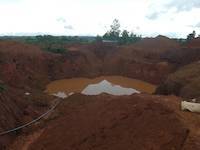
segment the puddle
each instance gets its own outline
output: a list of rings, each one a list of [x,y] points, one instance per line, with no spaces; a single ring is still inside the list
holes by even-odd
[[[54,81],[47,85],[46,92],[50,94],[61,98],[65,98],[73,93],[81,93],[87,95],[98,95],[102,93],[105,93],[113,95],[130,95],[136,93],[144,92],[146,93],[150,93],[150,94],[154,92],[156,88],[156,86],[143,81],[133,79],[120,76],[104,76],[92,79],[84,78],[76,78],[60,80]]]
[[[113,95],[130,95],[136,93],[140,93],[140,92],[134,89],[130,88],[125,88],[118,85],[114,85],[106,80],[104,80],[99,83],[95,84],[91,84],[86,87],[81,93],[85,95],[98,95],[102,93],[105,93]]]

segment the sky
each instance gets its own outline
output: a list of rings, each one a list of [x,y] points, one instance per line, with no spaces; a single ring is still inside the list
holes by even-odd
[[[43,34],[60,35],[82,35],[91,36],[102,35],[111,28],[110,26],[115,18],[119,20],[121,25],[121,30],[125,29],[141,35],[144,37],[154,37],[161,34],[170,37],[184,38],[194,30],[200,35],[200,0],[0,0],[0,35],[39,35]]]

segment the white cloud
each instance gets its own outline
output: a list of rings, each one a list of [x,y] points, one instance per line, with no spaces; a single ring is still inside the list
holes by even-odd
[[[1,21],[0,26],[0,34],[23,33],[29,34],[38,33],[42,33],[58,35],[96,35],[105,33],[108,29],[114,18],[119,18],[122,28],[147,36],[156,36],[157,34],[185,36],[195,28],[188,25],[195,25],[200,22],[197,18],[200,18],[200,11],[197,0],[190,0],[192,4],[188,5],[188,9],[183,9],[182,5],[181,0],[168,0],[164,1],[156,0],[100,0],[50,0],[0,0],[0,17]],[[179,10],[188,10],[186,11],[176,11]],[[199,29],[196,26],[195,29]]]
[[[200,8],[200,1],[198,0],[172,0],[165,6],[168,8],[172,8],[172,7],[176,8],[176,11],[189,11],[195,8]]]

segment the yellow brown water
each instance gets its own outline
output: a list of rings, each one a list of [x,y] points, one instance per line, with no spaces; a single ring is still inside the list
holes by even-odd
[[[92,79],[84,78],[77,78],[58,80],[54,81],[47,85],[46,92],[50,94],[56,93],[61,91],[67,93],[72,93],[70,92],[76,93],[80,93],[89,85],[98,83],[104,80],[106,80],[112,84],[121,86],[125,88],[131,88],[137,90],[141,92],[150,93],[150,94],[154,92],[156,88],[156,86],[152,84],[139,80],[129,78],[120,76],[103,76]]]

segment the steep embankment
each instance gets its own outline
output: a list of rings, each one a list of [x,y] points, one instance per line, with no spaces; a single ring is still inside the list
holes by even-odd
[[[169,72],[171,72],[171,68],[169,64],[160,60],[156,60],[144,57],[146,56],[145,52],[141,50],[151,46],[152,49],[158,49],[156,42],[161,43],[165,43],[166,39],[159,37],[151,41],[145,42],[145,40],[140,43],[136,44],[136,46],[150,43],[153,41],[154,44],[150,44],[149,46],[141,48],[138,51],[136,48],[129,46],[120,46],[106,44],[102,43],[90,44],[83,44],[65,45],[70,50],[63,54],[54,54],[46,52],[41,51],[39,47],[18,42],[10,41],[0,41],[0,80],[2,80],[6,86],[23,90],[22,94],[23,93],[28,92],[32,92],[33,89],[42,90],[49,81],[59,79],[75,77],[96,77],[102,75],[121,75],[148,81],[152,83],[159,83],[164,80]],[[12,93],[7,93],[8,95],[12,95]],[[174,44],[172,41],[172,48]]]
[[[187,45],[189,48],[200,48],[200,37],[198,37],[188,42]]]
[[[12,129],[29,121],[36,117],[48,109],[49,102],[51,101],[51,97],[45,96],[41,90],[46,83],[48,83],[48,73],[45,67],[41,64],[45,64],[45,59],[44,55],[39,48],[25,44],[20,43],[11,41],[1,41],[0,44],[0,86],[4,86],[0,91],[0,102],[1,110],[0,114],[1,118],[0,125],[0,132]],[[14,134],[2,136],[0,138],[0,149],[3,149],[5,145],[7,145],[12,138]],[[24,94],[28,92],[28,95]]]
[[[45,94],[41,91],[36,90],[36,91],[32,90],[30,94],[31,95],[25,95],[24,90],[13,88],[9,86],[7,86],[5,90],[0,92],[0,119],[1,117],[0,124],[0,133],[10,130],[31,121],[39,116],[48,110],[50,106],[49,106],[52,101],[53,101],[53,97],[49,96]],[[11,142],[11,141],[20,131],[18,132],[14,132],[10,134],[0,136],[0,149],[2,149]]]
[[[178,68],[185,65],[192,63],[192,62],[200,60],[200,48],[193,48],[185,47],[177,50],[173,50],[167,51],[161,55],[161,58],[166,61],[170,63],[174,66]]]
[[[111,45],[102,43],[91,44],[87,45],[68,45],[67,47],[70,51],[83,53],[87,61],[90,65],[90,70],[94,72],[93,75],[96,73],[100,75],[120,75],[138,79],[157,84],[161,83],[173,69],[173,68],[168,62],[164,61],[158,57],[158,54],[154,55],[154,51],[149,50],[145,49],[147,47],[142,47],[142,44],[146,44],[144,40],[141,44],[135,44],[137,45],[141,45],[140,49],[138,47],[134,45],[122,46]],[[158,38],[153,41],[161,42],[164,45],[165,41],[162,42],[163,41]],[[158,49],[158,48],[155,44],[154,47],[150,47],[153,49]],[[165,48],[169,50],[172,47],[174,43],[172,41],[172,46],[168,48]],[[147,57],[150,56],[151,54],[151,57]]]
[[[180,49],[180,44],[176,41],[167,37],[159,35],[155,38],[145,38],[138,42],[132,45],[132,48],[138,49],[138,50],[142,51],[145,58],[150,59],[156,60],[160,58],[160,55],[166,52],[167,51],[171,50],[175,50]]]
[[[198,62],[182,67],[177,71],[169,76],[167,80],[157,89],[157,93],[162,94],[174,94],[187,98],[200,98],[200,62]]]
[[[181,49],[175,50],[171,50],[167,51],[161,55],[161,58],[167,61],[177,68],[177,69],[174,73],[170,74],[166,81],[158,87],[157,92],[155,93],[164,94],[175,94],[181,96],[185,98],[194,98],[199,99],[200,95],[199,90],[200,92],[200,80],[199,76],[200,72],[200,62],[199,64],[200,58],[200,38],[197,38],[190,41],[184,45]]]
[[[0,77],[2,80],[10,85],[21,88],[27,86],[40,88],[51,80],[79,76],[93,77],[101,75],[122,75],[140,79],[155,83],[159,83],[165,79],[166,75],[172,71],[170,66],[167,62],[163,62],[157,55],[169,50],[179,49],[179,44],[173,40],[163,36],[159,36],[155,38],[142,39],[143,40],[134,44],[126,46],[119,46],[102,43],[86,44],[76,44],[66,45],[66,48],[70,50],[63,54],[54,54],[41,51],[40,47],[11,41],[0,41]]]
[[[147,81],[156,84],[161,83],[172,71],[173,66],[159,57],[162,53],[173,48],[174,50],[179,46],[174,41],[160,36],[154,39],[145,39],[136,44],[125,46],[119,46],[102,43],[65,45],[68,50],[65,54],[55,54],[42,51],[39,47],[22,43],[10,41],[0,41],[0,80],[2,80],[7,89],[4,90],[0,97],[0,103],[2,107],[7,106],[1,109],[1,114],[9,118],[6,123],[3,118],[0,122],[0,127],[2,131],[19,124],[29,121],[43,112],[48,109],[49,101],[53,98],[43,96],[42,92],[46,84],[53,80],[66,78],[79,77],[96,77],[102,75],[121,75]],[[4,137],[0,145],[3,146],[6,142]],[[32,93],[29,96],[25,95],[26,92]],[[144,123],[139,118],[138,123]],[[131,121],[126,123],[129,125],[134,122]],[[101,107],[101,102],[96,104]],[[94,109],[90,110],[91,115],[93,110],[96,113]],[[157,118],[161,122],[165,120]],[[118,133],[121,133],[121,128]],[[87,105],[90,104],[89,100]],[[159,113],[162,110],[158,110]],[[167,127],[163,127],[165,130]]]
[[[21,108],[17,102],[12,99],[15,98],[16,95],[13,93],[13,97],[8,97],[8,94],[6,93],[0,93],[0,116],[1,120],[0,123],[0,132],[4,131],[6,129],[10,129],[15,127],[21,123],[23,121],[21,120],[20,120],[23,114],[23,112]],[[1,135],[0,140],[0,149],[2,149],[10,142],[11,138],[8,136],[6,136],[2,137]]]
[[[26,88],[27,86],[31,87],[35,87],[38,88],[42,86],[42,83],[47,83],[48,77],[47,79],[48,75],[47,69],[46,69],[44,64],[46,63],[45,61],[46,59],[44,54],[38,47],[11,41],[1,41],[0,44],[0,70],[1,70],[0,74],[0,78],[6,83],[14,87],[21,88]]]
[[[17,42],[9,41],[0,41],[0,79],[12,86],[22,88],[28,88],[27,86],[31,87],[42,88],[47,83],[51,80],[74,77],[95,77],[101,75],[122,75],[130,77],[148,81],[152,83],[159,83],[164,80],[167,74],[171,72],[171,66],[166,62],[162,62],[162,60],[154,60],[157,58],[145,58],[146,54],[145,50],[143,51],[133,48],[130,46],[125,47],[121,46],[110,45],[102,43],[96,44],[78,44],[72,47],[68,46],[69,50],[66,54],[54,54],[46,52],[41,51],[37,46],[29,45]],[[154,41],[162,43],[159,38]],[[141,45],[146,43],[144,41]],[[172,45],[173,48],[173,42]]]
[[[199,60],[200,60],[200,38],[198,38],[191,40],[184,44],[182,44],[181,48],[177,49],[170,49],[161,54],[161,59],[163,59],[176,66],[177,67],[183,66]]]

